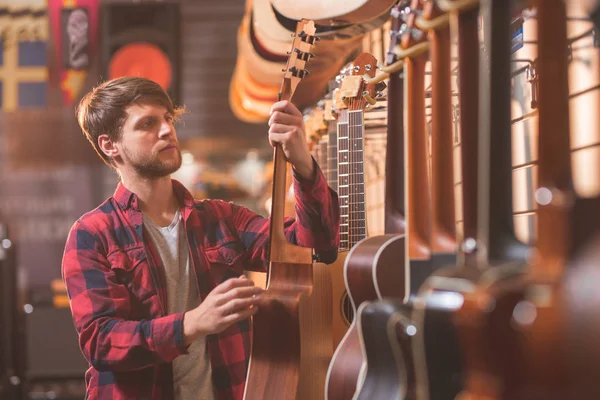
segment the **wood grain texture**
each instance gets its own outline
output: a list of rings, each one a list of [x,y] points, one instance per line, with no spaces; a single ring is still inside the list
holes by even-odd
[[[316,399],[323,393],[327,366],[332,351],[331,340],[331,279],[328,270],[322,265],[312,266],[312,249],[293,245],[287,241],[284,231],[287,165],[281,145],[276,145],[274,152],[272,211],[270,226],[269,266],[267,287],[257,313],[253,319],[252,349],[244,397],[245,400],[279,399]],[[299,23],[281,89],[280,99],[290,101],[303,75],[296,72],[304,70],[306,60],[298,58],[299,54],[309,52],[315,30],[313,21],[303,21]]]

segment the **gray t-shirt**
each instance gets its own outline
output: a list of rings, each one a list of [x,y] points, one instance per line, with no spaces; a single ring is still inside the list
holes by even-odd
[[[187,311],[196,308],[201,301],[196,280],[191,269],[187,237],[180,212],[178,210],[173,220],[168,227],[160,227],[144,215],[143,219],[144,227],[152,239],[158,251],[163,265],[167,283],[167,310],[169,314]],[[205,338],[201,337],[192,343],[189,348],[189,354],[178,356],[173,362],[173,375],[175,400],[211,400],[215,399],[211,373],[210,359],[206,350]]]

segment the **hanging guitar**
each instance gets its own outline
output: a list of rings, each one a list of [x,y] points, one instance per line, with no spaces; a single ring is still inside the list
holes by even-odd
[[[333,111],[337,118],[335,132],[331,131],[329,137],[332,144],[329,148],[330,166],[336,173],[335,179],[340,205],[340,252],[336,261],[328,266],[332,279],[333,311],[332,309],[333,347],[337,347],[347,331],[354,318],[354,310],[349,299],[344,276],[344,267],[349,250],[357,243],[367,237],[364,159],[363,155],[364,145],[364,122],[353,116],[360,110],[350,110],[349,106],[352,97],[342,91],[343,86],[333,90]],[[356,64],[352,63],[344,68],[336,78],[340,85],[345,85],[347,91],[360,82]],[[369,75],[374,76],[376,67],[373,63],[368,71],[362,71]],[[378,89],[382,89],[384,84],[379,84],[377,88],[373,85],[368,86],[375,93],[379,93]],[[348,147],[349,140],[353,140],[353,146]]]
[[[541,400],[595,398],[589,390],[596,391],[597,381],[582,386],[579,373],[589,374],[594,372],[581,369],[570,370],[569,357],[593,357],[594,347],[582,351],[580,339],[591,332],[576,331],[590,314],[582,313],[582,308],[591,310],[588,296],[580,294],[590,282],[581,274],[578,287],[571,286],[565,291],[565,273],[579,273],[574,267],[582,261],[577,251],[597,233],[600,213],[599,197],[583,198],[577,195],[573,186],[570,143],[568,60],[565,56],[567,48],[567,14],[564,0],[544,0],[534,2],[537,7],[539,100],[538,185],[535,195],[537,206],[537,234],[533,256],[528,259],[527,273],[500,281],[492,280],[479,294],[480,304],[484,301],[493,303],[473,333],[484,336],[489,365],[485,371],[489,382],[502,382],[492,388],[495,392],[486,391],[497,398]],[[505,72],[491,70],[494,79],[491,86],[496,98],[509,96],[507,85],[510,79],[508,62],[492,64],[492,68],[503,67]],[[486,1],[486,5],[494,16],[493,20],[484,22],[501,24],[496,33],[509,33],[508,6],[500,1]],[[502,46],[502,55],[508,54],[510,43],[507,37],[495,43]],[[499,137],[509,124],[493,124]],[[570,302],[577,297],[584,302]],[[571,329],[574,335],[566,335]],[[578,321],[573,327],[569,324]]]
[[[344,266],[344,278],[351,303],[354,311],[363,301],[379,299],[385,296],[398,296],[398,288],[403,288],[405,284],[401,260],[404,254],[404,243],[402,235],[378,236],[375,240],[367,239],[357,243],[349,253]],[[336,350],[328,371],[326,399],[351,399],[355,392],[363,362],[363,357],[360,346],[357,323],[354,319],[351,326]],[[342,84],[342,93],[344,93],[344,86],[351,82],[355,87],[354,81],[364,85],[362,76],[367,70],[367,76],[375,77],[375,60],[371,57],[369,64],[360,58],[354,62],[353,76],[345,78]],[[347,95],[350,122],[354,116],[362,117],[362,109],[366,104],[365,100],[372,101],[372,96],[367,89],[360,96],[361,90],[355,90],[352,97]],[[342,175],[342,167],[344,160],[340,151],[340,179]],[[364,195],[358,194],[355,198],[364,202]],[[351,155],[350,164],[356,164]],[[340,149],[344,148],[339,137]],[[377,253],[378,248],[382,248],[382,252]],[[362,64],[366,68],[359,68]]]
[[[278,399],[286,400],[307,399],[316,399],[322,396],[328,360],[331,355],[331,320],[329,312],[331,305],[331,283],[329,274],[324,266],[312,266],[312,249],[295,246],[288,242],[284,232],[284,214],[287,164],[281,146],[274,146],[273,198],[272,215],[270,221],[270,236],[268,282],[259,310],[253,319],[252,347],[244,399],[249,400]],[[301,80],[306,74],[305,65],[310,57],[310,49],[316,39],[314,22],[303,20],[298,25],[281,89],[280,100],[291,100],[295,90]]]
[[[409,279],[405,276],[397,281],[398,287],[390,297],[397,297],[395,301],[390,299],[362,302],[358,308],[354,328],[359,340],[363,361],[354,396],[354,400],[415,399],[415,380],[409,336],[414,333],[414,325],[401,311],[404,306],[401,300],[404,296],[403,289]],[[367,239],[359,245],[375,254],[390,254],[391,257],[383,257],[371,268],[375,270],[383,268],[394,270],[403,275],[404,266],[401,259],[404,255],[405,238],[404,233],[406,225],[405,218],[404,177],[404,86],[400,68],[389,74],[388,93],[388,122],[386,155],[385,235]],[[405,9],[409,2],[403,1],[391,10],[392,22],[389,48],[394,49],[398,46],[403,35],[402,31],[407,28]],[[388,51],[383,70],[394,69],[404,61],[392,51]],[[378,265],[391,259],[392,265]],[[371,242],[371,248],[366,247]]]

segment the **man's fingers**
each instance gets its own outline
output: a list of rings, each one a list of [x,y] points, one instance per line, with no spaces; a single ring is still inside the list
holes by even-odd
[[[242,299],[251,298],[254,296],[260,295],[263,291],[260,287],[253,286],[249,287],[243,287],[235,288],[223,294],[221,294],[220,298],[216,303],[217,306],[224,305],[227,307],[227,304],[237,299]]]
[[[292,115],[281,111],[275,111],[271,116],[268,122],[269,126],[275,123],[278,123],[286,125],[302,126],[303,122],[303,116]]]
[[[241,311],[228,315],[223,318],[223,322],[228,325],[230,325],[236,322],[247,319],[254,315],[258,312],[258,306],[252,306],[254,307],[243,309],[245,310]]]
[[[242,311],[252,306],[258,305],[261,300],[259,294],[258,296],[232,300],[223,306],[224,315],[228,315],[237,313]]]
[[[302,117],[302,113],[299,111],[297,107],[290,102],[283,100],[285,101],[280,101],[272,105],[270,113],[272,114],[277,111],[280,111],[285,113]]]
[[[271,146],[275,146],[275,144],[279,144],[283,143],[287,140],[289,136],[289,132],[287,133],[269,133],[269,142]]]
[[[235,278],[231,278],[224,282],[216,286],[211,293],[219,294],[227,292],[234,288],[239,287],[254,286],[254,282],[246,277],[244,274],[239,277]]]
[[[285,133],[291,132],[291,131],[296,128],[293,126],[276,123],[272,125],[271,125],[269,129],[269,134],[276,133],[282,134]]]

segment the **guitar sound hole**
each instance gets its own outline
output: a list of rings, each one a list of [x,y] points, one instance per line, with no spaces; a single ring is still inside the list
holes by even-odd
[[[349,298],[347,291],[345,291],[341,297],[340,306],[340,313],[344,322],[349,326],[352,322],[354,318],[354,311],[352,307],[352,304]]]

